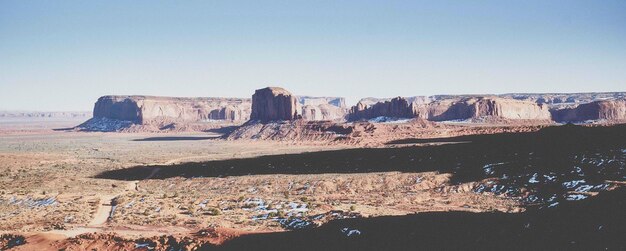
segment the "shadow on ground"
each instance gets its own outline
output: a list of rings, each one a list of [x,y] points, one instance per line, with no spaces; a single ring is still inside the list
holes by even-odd
[[[195,137],[189,136],[184,136],[176,137],[170,136],[167,136],[163,137],[151,137],[139,139],[135,139],[131,141],[188,141],[205,140],[216,139],[220,137],[218,136],[205,136],[207,137],[201,136],[193,136]]]
[[[626,181],[626,126],[598,127],[586,127],[568,125],[543,129],[537,132],[466,136],[454,138],[446,138],[446,142],[454,141],[465,142],[461,144],[453,144],[383,148],[364,148],[293,154],[261,156],[260,157],[177,164],[169,166],[154,165],[107,171],[96,175],[96,178],[124,180],[163,179],[174,177],[218,177],[269,174],[289,174],[360,173],[399,171],[404,172],[419,172],[436,171],[444,173],[452,173],[452,183],[459,183],[488,180],[476,188],[475,192],[488,192],[516,197],[524,196],[525,202],[532,204],[553,204],[568,200],[585,199],[586,195],[571,195],[570,192],[583,193],[604,191],[611,187],[612,181]],[[433,139],[426,142],[440,142],[445,139]],[[412,141],[425,143],[424,139]]]
[[[408,172],[439,171],[453,174],[452,182],[482,181],[475,191],[523,197],[525,202],[538,204],[523,213],[511,214],[496,212],[477,213],[463,212],[430,212],[411,215],[335,220],[316,228],[285,232],[244,235],[217,247],[211,246],[204,249],[243,250],[626,250],[626,188],[612,185],[626,180],[626,126],[590,127],[567,125],[542,129],[538,132],[467,136],[441,139],[408,139],[389,143],[396,144],[466,142],[459,144],[354,149],[268,156],[163,166],[141,166],[99,173],[97,178],[139,181],[160,168],[150,179],[163,179],[173,177],[214,177],[268,174],[360,173],[393,171]],[[587,198],[592,192],[600,192],[597,196]]]
[[[591,127],[569,126],[552,127],[529,133],[509,133],[489,135],[478,135],[453,138],[445,138],[446,142],[457,141],[467,143],[389,148],[364,148],[292,154],[260,156],[260,157],[177,164],[168,166],[155,165],[147,166],[138,166],[125,169],[106,171],[97,175],[96,178],[124,180],[142,180],[155,169],[161,169],[150,179],[162,179],[174,177],[216,177],[264,174],[305,174],[385,172],[390,171],[413,172],[435,171],[455,173],[455,181],[462,182],[485,178],[485,165],[514,162],[518,165],[502,171],[513,172],[541,168],[556,171],[561,167],[569,169],[575,160],[574,155],[586,155],[592,156],[601,153],[621,155],[626,147],[626,125],[609,127]],[[144,141],[167,140],[200,140],[210,138],[198,137],[159,137],[155,138],[140,139]],[[440,142],[444,139],[414,140],[421,143]],[[602,178],[623,178],[621,172],[617,172],[614,177],[599,177]],[[593,178],[595,172],[589,172],[589,178]]]
[[[496,212],[490,213],[446,212],[431,212],[402,216],[391,216],[337,220],[327,223],[318,228],[296,231],[247,235],[231,240],[218,248],[210,247],[205,249],[244,250],[422,250],[626,250],[626,189],[623,188],[601,194],[585,201],[567,203],[560,207],[540,210],[530,210],[523,213],[512,214]]]
[[[208,129],[203,131],[203,132],[207,132],[221,134],[225,136],[226,135],[230,133],[236,129],[240,127],[241,126],[225,126],[227,127],[223,127]]]

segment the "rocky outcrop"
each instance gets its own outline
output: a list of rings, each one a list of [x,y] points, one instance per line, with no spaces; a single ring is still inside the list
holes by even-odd
[[[302,96],[298,96],[298,110],[302,116],[303,120],[318,121],[338,121],[345,120],[348,110],[345,105],[345,99],[340,97],[318,97]]]
[[[403,97],[407,102],[417,104],[425,104],[434,101],[434,96],[411,96],[409,97]],[[377,103],[388,101],[390,101],[394,98],[380,98],[366,97],[368,98],[364,98],[360,99],[358,103],[360,103],[364,105],[371,106]]]
[[[104,118],[127,121],[131,121],[138,124],[152,124],[196,122],[206,120],[246,121],[249,117],[251,104],[249,99],[225,98],[188,98],[166,97],[142,96],[105,96],[98,99],[95,105],[93,113],[94,118]]]
[[[142,96],[103,96],[98,99],[94,106],[93,115],[94,118],[105,118],[126,121],[131,121],[137,123],[142,123],[143,120],[141,110],[141,102],[146,98]]]
[[[626,121],[626,99],[620,99],[616,100],[612,100],[596,101],[584,104],[581,104],[575,107],[552,110],[552,116],[555,121],[560,122],[572,122],[595,121],[601,120],[614,121]]]
[[[379,117],[404,118],[418,118],[435,121],[464,120],[486,118],[538,120],[550,120],[550,113],[547,107],[533,102],[499,98],[495,97],[478,97],[454,99],[453,98],[440,100],[428,103],[409,102],[406,98],[398,97],[388,101],[380,102],[373,105],[369,106],[360,102],[350,110],[349,120],[354,120],[369,119]]]
[[[304,106],[315,106],[324,105],[326,104],[341,108],[346,108],[345,101],[346,100],[342,97],[322,97],[302,96],[297,96],[296,98],[298,99],[298,103]]]
[[[241,123],[250,120],[265,123],[272,121],[289,121],[301,118],[310,121],[331,121],[335,122],[365,120],[376,122],[402,121],[415,118],[432,121],[461,121],[491,123],[493,122],[518,123],[522,120],[543,121],[553,120],[559,122],[608,121],[626,121],[625,108],[626,92],[600,93],[548,94],[508,94],[483,96],[469,95],[446,95],[399,97],[389,99],[365,98],[350,109],[346,108],[344,99],[340,97],[325,97],[295,96],[283,88],[275,87],[268,87],[256,91],[251,99],[229,98],[187,98],[140,96],[104,96],[99,98],[94,107],[93,117],[77,129],[114,131],[125,130],[131,127],[133,131],[186,130],[191,127],[195,130],[205,130],[209,124],[214,127],[225,123],[201,123],[211,121],[227,122],[231,125]],[[0,113],[0,117],[26,116],[30,117],[83,116],[79,113]]]
[[[262,89],[256,90],[252,97],[252,111],[250,116],[250,120],[263,122],[287,120],[293,120],[299,118],[297,110],[297,101],[296,97],[286,90],[279,87],[268,87]]]
[[[614,99],[621,99],[626,98],[626,92],[598,92],[596,93],[544,93],[538,94],[518,93],[504,94],[498,95],[499,97],[530,101],[550,105],[551,108],[558,107],[565,105],[578,104],[590,103],[596,101]]]
[[[360,102],[350,110],[349,120],[356,120],[369,119],[379,117],[408,118],[416,117],[416,106],[412,103],[408,102],[407,99],[401,97],[397,97],[387,101],[379,102],[374,104],[370,106],[361,102]]]
[[[514,120],[550,120],[551,116],[547,106],[528,101],[524,101],[511,99],[507,99],[495,97],[474,97],[470,98],[454,99],[439,100],[418,108],[418,116],[433,121],[465,120],[485,118],[494,118]]]
[[[338,107],[330,104],[321,104],[319,105],[306,105],[301,107],[301,112],[303,120],[318,121],[338,121],[345,120],[346,115],[348,110],[345,108]]]
[[[289,121],[277,121],[265,123],[249,123],[235,129],[226,136],[226,139],[231,140],[251,139],[256,140],[275,140],[296,142],[311,141],[333,141],[340,137],[344,137],[352,132],[351,126],[341,123],[337,123],[329,121],[316,121],[293,120]]]

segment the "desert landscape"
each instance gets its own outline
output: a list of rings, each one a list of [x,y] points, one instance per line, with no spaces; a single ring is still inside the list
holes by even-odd
[[[626,250],[626,0],[431,1],[274,1],[160,1],[1,0],[0,9],[0,251],[90,251],[313,250],[346,251],[353,250]]]
[[[626,178],[626,127],[620,124],[626,120],[625,93],[523,94],[460,96],[400,97],[385,99],[365,98],[349,109],[341,97],[296,96],[279,86],[257,89],[251,98],[177,98],[142,96],[105,96],[95,102],[92,118],[88,112],[58,113],[3,113],[0,117],[0,164],[0,225],[2,250],[198,250],[259,248],[264,249],[409,249],[414,245],[429,248],[505,248],[513,242],[527,249],[622,249],[626,247],[624,201]]]

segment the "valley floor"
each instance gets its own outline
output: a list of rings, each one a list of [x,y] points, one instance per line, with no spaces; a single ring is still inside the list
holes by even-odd
[[[224,140],[211,133],[110,133],[55,131],[48,128],[30,128],[23,131],[14,125],[9,129],[0,130],[0,235],[0,248],[11,247],[17,250],[147,249],[188,248],[242,248],[309,249],[384,248],[384,242],[403,250],[421,243],[424,247],[459,248],[460,239],[471,245],[501,248],[516,235],[531,239],[547,230],[558,241],[543,240],[549,248],[576,248],[577,237],[587,247],[624,248],[626,214],[617,209],[623,201],[623,187],[626,180],[626,126],[598,127],[558,126],[518,133],[471,135],[443,138],[394,140],[364,147],[347,144],[299,143],[274,141]],[[551,217],[556,212],[570,212],[567,217],[582,219],[572,225],[571,240],[552,232],[564,230],[566,218]],[[558,227],[552,228],[538,221],[545,218],[553,218]],[[592,208],[606,208],[603,215],[584,213]],[[594,237],[598,230],[606,231],[608,237]],[[270,240],[277,246],[262,246]]]

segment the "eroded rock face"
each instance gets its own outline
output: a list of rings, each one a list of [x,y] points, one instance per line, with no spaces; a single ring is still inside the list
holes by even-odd
[[[626,99],[620,99],[616,100],[596,101],[584,104],[581,104],[575,107],[553,110],[552,115],[553,119],[558,122],[580,122],[592,120],[622,121],[626,121]]]
[[[423,100],[416,100],[410,103],[406,98],[398,97],[389,101],[379,102],[370,106],[360,102],[350,110],[349,120],[369,119],[382,116],[396,118],[420,118],[435,121],[464,120],[483,118],[489,118],[539,120],[550,120],[551,116],[547,106],[532,102],[494,97],[474,97],[452,98],[439,100],[428,103]]]
[[[387,101],[379,102],[374,104],[370,106],[362,102],[357,103],[350,111],[349,119],[354,120],[369,119],[384,116],[382,117],[405,118],[411,118],[416,117],[416,106],[403,97],[397,97]]]
[[[297,96],[299,109],[298,110],[302,116],[303,120],[318,121],[336,121],[345,120],[348,110],[345,105],[345,99],[341,97],[319,97],[301,96]]]
[[[293,120],[299,118],[297,110],[297,101],[296,97],[286,90],[279,87],[269,87],[257,90],[256,90],[252,97],[252,109],[250,117],[250,120],[255,121],[267,122],[270,121]]]
[[[431,102],[434,101],[436,96],[411,96],[407,97],[402,97],[410,103],[418,104],[418,105],[422,104],[426,104]],[[394,98],[382,98],[366,97],[368,98],[364,98],[360,99],[358,103],[362,103],[364,105],[371,106],[377,103],[388,101],[390,101]]]
[[[531,101],[544,104],[547,104],[551,106],[551,108],[555,108],[568,105],[577,104],[583,104],[603,100],[622,99],[626,98],[626,92],[597,92],[595,93],[552,93],[530,94],[521,93],[503,94],[497,96],[504,98],[511,98],[521,100]]]
[[[475,97],[471,98],[451,99],[440,100],[433,102],[418,108],[418,116],[433,121],[464,120],[492,117],[496,118],[516,120],[518,119],[531,120],[550,120],[551,116],[547,106],[528,101],[524,101],[518,100],[493,97]]]
[[[301,107],[301,112],[303,120],[316,121],[333,121],[344,120],[347,113],[347,109],[328,104],[321,104],[319,105],[306,105]]]
[[[142,115],[140,111],[140,106],[138,103],[139,97],[123,96],[104,96],[99,98],[94,107],[93,113],[93,117],[98,118],[105,118],[128,121],[132,121],[138,123],[142,123]]]
[[[165,97],[141,96],[103,96],[96,102],[93,113],[95,118],[104,118],[116,120],[129,121],[138,124],[155,124],[196,122],[206,120],[244,121],[248,119],[251,107],[251,103],[249,99],[226,98],[187,98]]]
[[[325,105],[326,104],[342,108],[346,108],[345,101],[346,100],[342,97],[322,97],[302,96],[297,96],[298,101],[301,105],[306,106],[308,105],[311,106]]]

